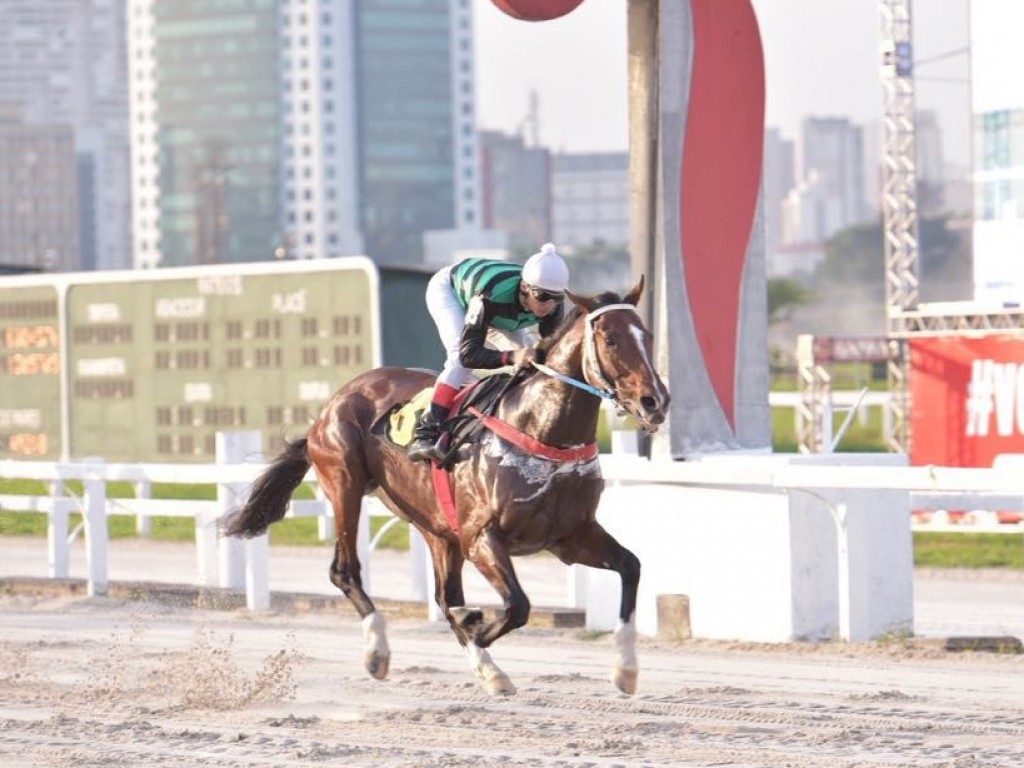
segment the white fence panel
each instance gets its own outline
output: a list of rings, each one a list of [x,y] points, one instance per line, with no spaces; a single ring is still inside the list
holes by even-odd
[[[242,543],[240,579],[234,567],[227,574],[216,534],[216,522],[247,495],[249,486],[265,467],[263,463],[195,465],[151,464],[56,463],[0,460],[0,478],[36,479],[49,484],[49,496],[0,494],[0,510],[33,511],[48,514],[48,574],[59,579],[67,576],[69,556],[69,515],[76,511],[83,514],[88,564],[88,593],[103,594],[107,586],[106,515],[129,514],[148,519],[155,516],[192,517],[196,522],[198,584],[220,583],[246,591],[248,607],[258,611],[269,606],[266,538]],[[908,526],[911,509],[942,509],[999,510],[1024,508],[1024,480],[1015,461],[1009,459],[991,470],[948,467],[842,466],[754,463],[752,470],[737,473],[734,462],[675,462],[618,455],[603,455],[600,461],[605,480],[612,485],[666,485],[741,489],[758,485],[779,491],[894,489],[909,491]],[[218,501],[187,501],[144,498],[154,483],[212,484],[218,487]],[[416,596],[432,606],[433,586],[429,557],[422,541],[412,534],[410,563]],[[372,574],[372,551],[378,540],[370,540],[369,516],[393,516],[376,498],[366,498],[358,545],[368,587]],[[314,499],[292,501],[287,517],[317,517],[319,530],[326,537],[333,527],[331,509],[319,491]],[[974,512],[975,525],[954,524],[939,514],[931,526],[914,526],[936,530],[980,530],[1022,534],[1024,524],[994,524],[994,516]],[[572,568],[566,583],[568,606],[582,606],[587,572]],[[112,499],[107,497],[107,484],[114,481],[132,482],[140,498]],[[85,484],[81,498],[65,490],[68,480]],[[845,540],[839,539],[843,558],[850,557]],[[316,481],[311,472],[304,482]]]

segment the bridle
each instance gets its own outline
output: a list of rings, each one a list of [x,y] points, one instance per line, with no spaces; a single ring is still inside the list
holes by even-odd
[[[611,400],[621,408],[626,408],[617,398],[616,388],[608,381],[601,369],[597,354],[593,325],[597,317],[609,311],[622,310],[637,311],[633,305],[624,303],[606,305],[594,310],[584,316],[584,338],[582,354],[583,382],[535,361],[532,366],[547,375],[581,389],[597,397]],[[585,463],[594,460],[598,454],[598,447],[596,442],[576,446],[564,447],[549,445],[542,442],[488,413],[483,412],[471,405],[467,410],[479,419],[484,427],[530,454],[553,461]],[[506,388],[516,379],[513,375],[506,384]],[[500,399],[503,389],[495,400],[491,407]]]
[[[608,381],[601,368],[597,353],[594,329],[594,323],[598,317],[609,311],[626,310],[636,313],[636,309],[632,304],[619,303],[602,306],[588,313],[584,318],[584,337],[582,359],[583,382],[535,361],[531,364],[542,373],[581,389],[595,396],[605,399],[610,399],[618,404],[616,387]]]

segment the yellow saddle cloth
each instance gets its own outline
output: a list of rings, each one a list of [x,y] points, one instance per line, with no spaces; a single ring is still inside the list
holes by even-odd
[[[412,442],[416,424],[421,413],[429,407],[433,393],[433,386],[429,386],[420,391],[407,403],[396,410],[390,415],[387,433],[388,439],[400,446],[406,447]]]

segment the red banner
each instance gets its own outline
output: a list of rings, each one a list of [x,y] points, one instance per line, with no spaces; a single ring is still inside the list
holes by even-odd
[[[1024,338],[1006,335],[989,335],[981,338],[943,337],[914,339],[910,341],[911,365],[911,425],[912,433],[911,462],[915,465],[931,464],[970,467],[991,467],[994,457],[1003,453],[1024,453]]]

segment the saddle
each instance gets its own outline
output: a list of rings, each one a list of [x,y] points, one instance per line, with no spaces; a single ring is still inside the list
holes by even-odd
[[[510,382],[511,374],[499,373],[487,376],[462,389],[456,397],[447,420],[442,424],[441,433],[442,445],[451,446],[443,464],[447,467],[461,459],[458,449],[477,440],[482,429],[478,415],[469,412],[470,407],[481,413],[488,413]],[[371,427],[371,433],[384,438],[399,447],[407,448],[413,440],[415,426],[422,412],[429,408],[434,386],[428,386],[404,403],[398,403],[382,415]]]

